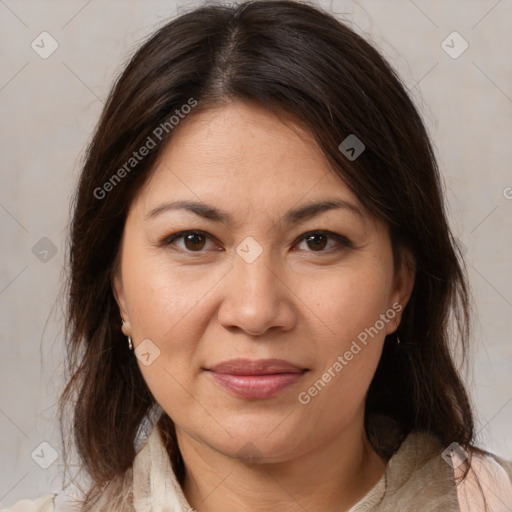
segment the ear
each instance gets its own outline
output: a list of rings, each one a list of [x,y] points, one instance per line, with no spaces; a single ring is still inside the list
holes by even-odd
[[[114,275],[112,279],[112,288],[115,299],[118,305],[120,311],[120,315],[123,321],[122,330],[123,334],[126,336],[130,335],[131,331],[131,328],[128,310],[127,307],[122,278],[118,269]]]
[[[412,293],[414,286],[416,271],[416,264],[415,259],[408,249],[401,248],[401,261],[400,268],[395,271],[389,307],[393,309],[397,312],[395,321],[387,324],[387,335],[395,332],[401,321],[402,315]]]

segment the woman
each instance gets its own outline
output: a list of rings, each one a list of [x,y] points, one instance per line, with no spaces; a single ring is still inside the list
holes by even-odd
[[[512,464],[475,447],[474,414],[451,355],[453,320],[465,353],[468,340],[468,293],[465,273],[445,215],[438,169],[423,123],[398,78],[376,50],[343,24],[316,7],[290,1],[255,1],[234,6],[206,6],[181,16],[156,32],[136,53],[113,88],[89,148],[76,195],[71,229],[68,327],[70,380],[61,397],[61,419],[73,402],[72,433],[88,483],[80,500],[65,492],[15,504],[11,511],[81,510],[144,511],[309,511],[510,510]]]

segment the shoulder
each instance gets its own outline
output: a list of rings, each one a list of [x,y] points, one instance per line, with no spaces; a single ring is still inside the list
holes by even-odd
[[[512,463],[501,458],[491,453],[487,452],[485,453],[474,453],[472,458],[470,470],[465,480],[460,483],[457,488],[459,501],[462,511],[478,509],[484,509],[483,497],[492,511],[507,511],[511,510],[512,504]],[[482,508],[475,508],[476,505]],[[457,474],[457,468],[454,473]]]
[[[511,461],[504,459],[497,455],[493,454],[489,454],[489,457],[493,459],[492,462],[495,463],[501,467],[508,477],[511,482],[512,482],[512,461]]]
[[[17,502],[9,508],[3,508],[0,512],[55,512],[55,501],[56,493],[50,493],[44,495],[37,499],[33,500],[23,499]]]
[[[471,447],[467,453],[459,447],[443,447],[435,437],[423,432],[415,432],[410,434],[390,461],[391,471],[389,475],[391,486],[395,492],[399,490],[404,494],[414,496],[416,501],[422,501],[429,506],[426,510],[455,510],[459,511],[484,510],[483,498],[491,506],[490,510],[496,511],[509,510],[512,505],[512,463],[494,454]],[[463,463],[471,454],[469,472],[462,480]],[[439,507],[430,507],[435,502]]]
[[[75,496],[70,493],[61,492],[57,493],[48,493],[34,500],[24,499],[18,501],[8,508],[2,508],[0,512],[76,512],[80,510],[80,500]]]

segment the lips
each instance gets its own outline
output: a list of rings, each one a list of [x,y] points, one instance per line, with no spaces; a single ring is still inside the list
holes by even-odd
[[[206,369],[216,382],[236,396],[248,399],[256,399],[269,398],[274,396],[301,379],[308,369],[287,361],[279,359],[250,360],[246,359],[232,359]]]
[[[233,360],[226,361],[209,368],[209,370],[220,374],[243,375],[266,375],[286,373],[299,373],[308,369],[299,366],[284,360],[278,359],[263,359],[259,360],[239,359],[231,359]]]

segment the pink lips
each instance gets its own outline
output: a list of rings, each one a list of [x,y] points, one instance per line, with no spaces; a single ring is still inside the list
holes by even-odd
[[[239,397],[257,399],[268,398],[274,396],[287,387],[297,382],[308,370],[286,361],[278,359],[253,360],[243,359],[233,359],[219,364],[207,369],[218,383]]]

